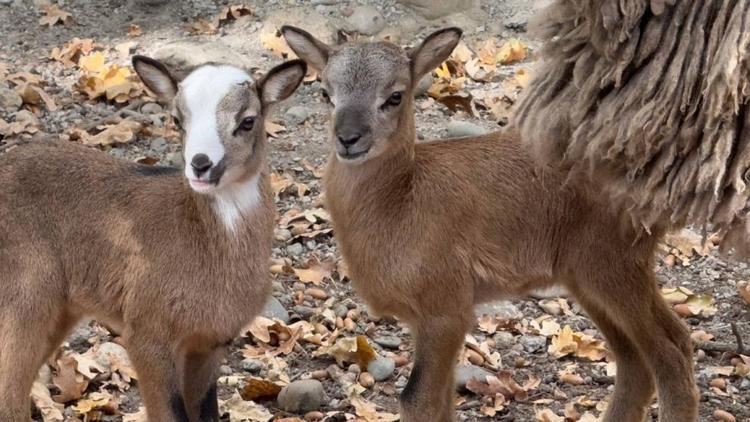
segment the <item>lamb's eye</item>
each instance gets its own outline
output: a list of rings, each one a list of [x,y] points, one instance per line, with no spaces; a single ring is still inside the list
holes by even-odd
[[[402,100],[403,95],[403,91],[398,91],[393,93],[389,96],[389,97],[386,102],[386,105],[391,106],[396,106],[400,104]]]
[[[239,129],[245,131],[249,131],[253,129],[255,121],[255,117],[245,117],[241,122],[239,126]]]

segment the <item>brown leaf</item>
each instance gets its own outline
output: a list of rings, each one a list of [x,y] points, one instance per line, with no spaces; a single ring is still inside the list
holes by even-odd
[[[128,27],[127,31],[127,35],[130,37],[138,37],[142,35],[142,31],[139,25],[131,23]]]
[[[143,126],[141,123],[129,120],[124,120],[114,125],[105,126],[104,130],[96,135],[81,139],[82,143],[88,145],[109,145],[127,143],[136,139],[136,135],[139,133]]]
[[[246,16],[247,15],[252,16],[253,14],[252,9],[245,5],[229,5],[231,6],[226,6],[220,10],[215,19],[216,27],[229,21],[238,19],[242,16]]]
[[[44,14],[39,20],[39,25],[47,25],[51,27],[59,23],[67,26],[73,24],[73,19],[71,14],[62,10],[56,5],[47,5],[42,7]]]
[[[294,272],[303,283],[312,283],[315,285],[320,285],[324,279],[331,277],[335,268],[335,263],[331,261],[317,262],[308,263],[308,268],[302,269],[294,268]]]
[[[265,124],[266,133],[272,138],[278,138],[279,134],[286,131],[286,127],[280,124],[267,120]]]
[[[272,382],[260,379],[251,378],[247,382],[245,386],[240,393],[241,397],[245,400],[250,401],[275,400],[278,395],[282,388],[282,387]]]
[[[214,22],[209,21],[202,18],[199,18],[196,22],[189,24],[185,26],[185,30],[191,35],[212,35],[218,33],[218,28]]]
[[[451,95],[441,96],[435,99],[449,108],[453,112],[461,111],[462,110],[471,116],[474,116],[472,105],[472,96],[469,94],[464,96],[460,95]]]
[[[66,67],[71,67],[77,64],[81,56],[90,54],[94,48],[101,48],[101,46],[94,43],[92,39],[85,39],[73,38],[70,42],[64,44],[62,48],[58,47],[53,48],[50,54],[50,58],[61,63]]]
[[[522,387],[513,379],[510,371],[501,371],[495,376],[487,376],[485,381],[472,378],[466,384],[467,389],[477,394],[487,396],[494,396],[500,393],[508,399],[514,398],[517,401],[525,401],[528,397],[528,391],[534,389],[538,386],[540,381],[534,378],[530,378]]]
[[[33,385],[31,393],[31,397],[35,405],[42,414],[43,420],[46,422],[62,422],[64,419],[62,411],[64,410],[64,405],[56,403],[52,398],[48,389],[43,383],[36,381]]]
[[[26,84],[18,90],[25,104],[35,105],[39,105],[43,102],[49,111],[53,111],[57,110],[57,106],[51,96],[45,92],[42,88],[36,85]]]
[[[742,281],[737,284],[738,292],[748,305],[750,305],[750,284],[746,281]]]
[[[52,380],[61,392],[57,395],[52,397],[56,402],[65,403],[81,398],[89,383],[77,371],[77,362],[72,356],[65,356],[57,361],[58,371]]]

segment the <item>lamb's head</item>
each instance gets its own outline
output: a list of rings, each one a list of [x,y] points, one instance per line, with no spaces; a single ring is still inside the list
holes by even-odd
[[[330,47],[299,28],[284,26],[281,31],[289,45],[296,54],[319,72],[323,91],[321,95],[332,107],[332,139],[338,159],[344,162],[355,164],[367,161],[395,148],[392,140],[404,134],[406,125],[413,125],[413,92],[421,77],[435,68],[447,58],[460,40],[461,30],[457,28],[449,28],[438,31],[427,37],[421,45],[409,52],[389,42],[348,43],[336,48]]]
[[[291,95],[307,73],[305,63],[299,60],[284,63],[272,69],[257,82],[245,70],[225,65],[205,65],[198,67],[178,82],[161,62],[142,56],[133,56],[133,66],[143,82],[163,103],[168,104],[174,123],[181,129],[185,164],[185,175],[192,189],[201,193],[215,194],[233,185],[253,178],[260,172],[266,151],[266,139],[264,120],[271,106]]]

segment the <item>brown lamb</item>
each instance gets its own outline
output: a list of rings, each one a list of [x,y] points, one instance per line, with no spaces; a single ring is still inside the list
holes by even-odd
[[[327,206],[331,214],[337,240],[357,291],[376,313],[396,315],[409,325],[416,345],[414,368],[401,397],[401,420],[405,422],[445,422],[454,421],[454,367],[466,333],[475,322],[473,307],[479,303],[521,294],[557,283],[568,288],[604,334],[619,366],[614,395],[604,419],[609,422],[642,422],[655,389],[658,393],[661,422],[688,422],[696,420],[698,399],[693,378],[692,344],[685,326],[662,299],[652,269],[655,245],[662,232],[656,227],[651,235],[642,235],[611,209],[608,199],[584,185],[564,186],[564,174],[552,169],[538,169],[514,133],[416,143],[413,92],[418,81],[448,57],[460,38],[461,31],[453,28],[435,32],[409,54],[391,43],[351,43],[331,48],[301,29],[283,26],[282,31],[292,49],[320,73],[324,99],[331,103],[331,152],[324,180]]]

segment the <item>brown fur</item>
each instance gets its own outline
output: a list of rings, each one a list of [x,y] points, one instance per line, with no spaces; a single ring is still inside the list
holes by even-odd
[[[12,149],[0,158],[0,350],[0,422],[27,422],[30,418],[29,393],[39,367],[81,318],[89,315],[115,328],[122,336],[139,377],[139,388],[151,421],[181,422],[218,421],[215,381],[219,362],[232,339],[261,309],[269,294],[270,282],[267,267],[271,251],[274,211],[270,185],[265,166],[265,137],[262,125],[252,146],[256,156],[250,159],[255,172],[260,174],[260,193],[257,205],[245,213],[235,233],[230,232],[214,211],[213,196],[195,193],[178,169],[156,168],[114,159],[99,151],[66,142],[35,142]],[[300,69],[298,84],[304,74],[304,65]]]
[[[344,116],[348,98],[339,94],[344,88],[372,101],[392,75],[408,75],[406,93],[400,106],[389,112],[395,125],[392,131],[362,123],[373,135],[360,142],[373,145],[364,159],[343,160],[340,141],[333,137],[337,152],[331,155],[324,180],[326,199],[339,244],[358,292],[376,312],[398,316],[409,324],[416,344],[416,356],[411,378],[401,397],[402,421],[444,422],[453,420],[453,370],[467,330],[474,324],[473,306],[478,303],[520,294],[557,283],[564,285],[580,302],[607,338],[618,364],[618,376],[613,400],[605,418],[609,422],[641,422],[656,386],[659,393],[662,422],[683,422],[697,419],[697,398],[692,372],[691,342],[685,327],[662,300],[652,270],[655,245],[661,233],[642,237],[611,210],[606,200],[584,188],[564,186],[562,172],[537,170],[515,134],[495,133],[480,137],[415,143],[413,88],[422,75],[447,57],[458,39],[457,31],[445,30],[431,36],[410,57],[394,58],[390,69],[367,70],[369,66],[382,66],[381,54],[395,54],[393,46],[378,49],[377,44],[354,45],[313,55],[316,45],[309,34],[291,27],[282,30],[292,48],[312,65],[327,56],[327,65],[321,70],[322,82],[334,102],[332,127],[338,127],[337,116]],[[367,51],[380,50],[371,63]],[[379,83],[384,71],[388,77]]]
[[[523,139],[540,162],[564,167],[572,175],[584,173],[607,189],[613,199],[627,210],[636,226],[648,229],[656,225],[711,224],[728,232],[731,241],[724,244],[749,253],[750,223],[746,217],[750,190],[750,137],[747,132],[750,88],[750,2],[738,0],[697,0],[693,1],[661,0],[557,0],[537,18],[538,31],[545,43],[536,75],[518,109],[517,120]]]

